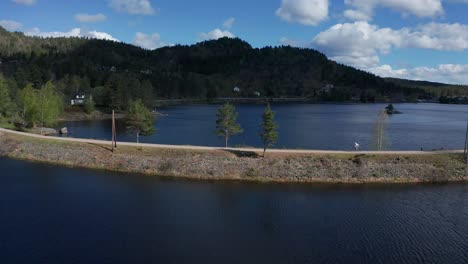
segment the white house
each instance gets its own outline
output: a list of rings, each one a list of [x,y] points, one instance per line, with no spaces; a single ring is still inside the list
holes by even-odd
[[[239,92],[241,91],[239,87],[235,87],[233,90],[233,92],[237,93],[241,93]]]
[[[331,90],[335,88],[333,84],[325,83],[323,83],[321,87],[321,91],[323,92],[327,92],[327,93],[331,91]]]
[[[75,98],[71,99],[71,106],[80,105],[84,105],[85,101],[85,95],[76,95]]]

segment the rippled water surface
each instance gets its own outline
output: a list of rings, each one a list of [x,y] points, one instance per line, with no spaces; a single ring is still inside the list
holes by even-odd
[[[380,133],[383,132],[383,148],[391,150],[450,149],[463,149],[468,117],[468,105],[414,104],[398,104],[394,106],[404,114],[387,117],[380,122],[382,129],[379,130],[379,113],[387,106],[382,104],[339,105],[329,104],[325,105],[315,104],[284,104],[271,106],[276,113],[276,119],[280,127],[280,137],[276,147],[281,148],[295,148],[341,150],[350,150],[357,141],[365,151],[375,149]],[[214,134],[217,105],[191,105],[163,108],[159,110],[168,116],[161,116],[156,123],[156,133],[150,137],[142,138],[143,142],[167,144],[190,145],[223,146],[225,141]],[[259,125],[265,105],[236,105],[239,113],[239,122],[244,129],[244,133],[232,138],[231,145],[256,146],[262,146],[259,137]],[[70,136],[103,139],[111,139],[111,120],[104,121],[69,122],[65,124],[71,132]],[[118,128],[118,140],[127,141],[134,141],[136,137],[126,134],[125,124],[120,123]]]
[[[430,185],[347,186],[339,185],[278,185],[171,180],[145,176],[55,167],[0,158],[0,263],[7,263],[204,263],[459,263],[468,264],[468,184]]]

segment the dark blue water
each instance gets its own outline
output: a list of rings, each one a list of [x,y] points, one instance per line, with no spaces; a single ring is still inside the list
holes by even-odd
[[[55,167],[0,158],[0,260],[1,264],[32,263],[81,263],[85,264],[126,263],[366,263],[468,263],[468,184],[432,185],[355,186],[329,185],[275,185],[171,180],[138,175],[122,174]]]
[[[285,104],[271,106],[276,113],[276,119],[280,127],[280,136],[276,148],[294,148],[340,150],[350,150],[357,141],[364,150],[374,150],[378,135],[376,131],[379,112],[386,107],[382,104],[337,105],[296,104]],[[384,149],[392,150],[449,149],[463,149],[468,117],[468,106],[458,105],[424,104],[396,104],[396,108],[405,114],[394,115],[387,118],[384,133],[385,144]],[[142,138],[143,142],[166,144],[189,145],[224,146],[224,140],[214,134],[217,105],[191,105],[159,109],[168,116],[159,117],[156,123],[156,133],[150,137]],[[230,143],[233,146],[261,146],[259,135],[259,125],[265,105],[238,105],[239,122],[245,130],[243,134],[233,137]],[[110,139],[111,131],[111,120],[101,121],[70,122],[66,124],[71,132],[70,136],[101,139]],[[135,141],[135,137],[126,133],[124,124],[120,123],[118,131],[118,139],[124,141]]]

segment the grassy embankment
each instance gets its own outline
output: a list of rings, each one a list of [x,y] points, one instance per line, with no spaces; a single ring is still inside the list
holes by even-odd
[[[119,146],[113,154],[110,150],[110,145],[61,141],[53,138],[47,139],[32,138],[27,136],[9,134],[0,132],[0,156],[5,156],[11,158],[49,163],[73,167],[99,169],[115,171],[140,173],[144,174],[198,179],[221,180],[238,180],[268,182],[378,183],[443,182],[468,181],[468,171],[461,154],[370,154],[337,154],[333,153],[321,154],[269,153],[265,159],[254,152],[242,152],[223,150],[200,150]]]

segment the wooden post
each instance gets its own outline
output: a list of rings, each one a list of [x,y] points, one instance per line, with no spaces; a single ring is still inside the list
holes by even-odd
[[[115,112],[113,109],[112,114],[112,152],[114,152],[114,148],[118,147],[117,146],[116,132],[115,117]]]
[[[468,123],[467,121],[467,126],[466,137],[465,141],[464,154],[465,161],[468,166]]]

